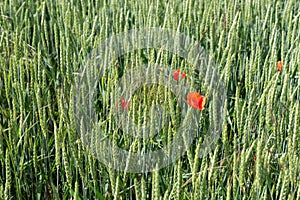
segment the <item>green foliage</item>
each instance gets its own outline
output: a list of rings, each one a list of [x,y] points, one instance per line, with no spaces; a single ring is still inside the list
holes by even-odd
[[[280,1],[266,0],[254,1],[222,0],[200,1],[161,1],[135,1],[127,0],[97,1],[89,0],[53,1],[39,0],[35,1],[1,0],[0,6],[0,199],[162,199],[300,199],[300,116],[299,112],[300,94],[300,30],[300,4],[295,0]],[[72,89],[75,78],[87,56],[100,42],[113,34],[135,28],[158,27],[173,29],[195,38],[215,60],[227,90],[226,106],[224,112],[223,133],[219,142],[207,156],[198,158],[199,150],[203,138],[201,133],[185,154],[179,160],[165,168],[146,174],[130,174],[116,171],[102,164],[87,151],[75,130],[72,97]],[[192,66],[176,56],[157,50],[140,50],[119,58],[111,68],[111,73],[101,78],[96,106],[101,117],[109,121],[106,131],[110,138],[126,149],[134,151],[138,148],[157,148],[171,141],[180,122],[173,93],[157,86],[138,91],[130,105],[135,119],[147,119],[142,109],[149,109],[153,102],[163,101],[170,112],[170,123],[165,126],[156,138],[150,138],[146,145],[140,140],[136,141],[122,133],[108,113],[110,109],[110,94],[113,90],[113,84],[125,71],[147,62],[160,64],[182,69],[189,75]],[[199,129],[205,134],[207,130],[208,114],[212,110],[206,109],[199,121]],[[277,60],[283,60],[282,72],[277,71]],[[202,91],[201,80],[196,77],[196,83]],[[159,98],[151,98],[157,93]]]

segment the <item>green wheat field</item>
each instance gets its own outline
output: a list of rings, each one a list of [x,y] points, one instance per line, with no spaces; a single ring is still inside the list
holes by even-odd
[[[296,0],[259,0],[255,1],[223,0],[172,0],[168,1],[158,0],[108,0],[0,0],[0,199],[181,199],[300,199],[300,34],[300,2]],[[212,58],[226,90],[226,99],[223,114],[222,132],[216,143],[207,154],[201,157],[198,154],[209,125],[214,122],[209,95],[209,90],[202,85],[203,79],[192,72],[194,68],[193,64],[168,52],[157,49],[140,49],[116,59],[108,72],[99,78],[98,92],[94,104],[98,115],[107,125],[103,129],[108,138],[121,148],[135,152],[138,148],[158,149],[171,142],[181,122],[179,118],[180,109],[176,106],[179,101],[169,89],[158,85],[143,87],[137,90],[129,103],[130,108],[129,112],[135,123],[142,123],[148,120],[152,102],[159,102],[169,113],[168,121],[158,134],[145,141],[136,140],[124,133],[111,114],[110,110],[115,109],[111,104],[110,95],[114,89],[114,85],[126,70],[148,63],[159,63],[186,72],[187,79],[193,77],[198,92],[209,97],[202,113],[198,125],[199,133],[185,153],[174,162],[163,168],[145,173],[128,173],[117,170],[100,162],[89,150],[82,141],[75,124],[73,93],[74,83],[88,57],[89,53],[108,37],[128,30],[151,27],[164,28],[178,31],[193,38]]]

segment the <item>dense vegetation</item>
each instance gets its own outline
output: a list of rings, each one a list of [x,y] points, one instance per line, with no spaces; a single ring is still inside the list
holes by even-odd
[[[296,0],[279,1],[269,0],[250,1],[226,0],[148,1],[114,0],[110,1],[78,0],[62,1],[30,0],[1,0],[0,5],[0,183],[0,199],[167,199],[300,199],[300,115],[299,111],[300,95],[300,66],[300,3]],[[81,141],[74,124],[74,105],[72,101],[72,90],[76,76],[81,70],[90,52],[109,36],[128,30],[148,27],[158,27],[176,30],[195,39],[213,59],[226,89],[226,105],[224,112],[221,137],[209,153],[203,157],[199,157],[197,153],[203,139],[201,135],[195,140],[186,153],[175,162],[164,168],[146,173],[126,173],[113,169],[102,163],[91,154]],[[162,56],[157,56],[157,50],[140,50],[128,54],[116,60],[109,73],[101,79],[98,96],[100,100],[95,105],[100,116],[111,122],[111,126],[116,126],[108,114],[111,107],[109,103],[109,93],[115,80],[121,77],[125,69],[138,65],[146,61],[161,63],[185,71],[188,77],[192,64],[167,52],[162,52]],[[138,111],[136,121],[155,97],[144,95],[154,93],[162,99],[167,100],[166,107],[176,103],[174,96],[167,88],[153,87],[138,90],[130,106]],[[148,143],[156,148],[172,139],[172,134],[180,122],[176,120],[176,107],[172,115],[174,120],[160,135],[161,141],[156,137]],[[212,122],[207,118],[210,114],[209,99],[199,123],[199,130],[205,132],[207,125]],[[114,132],[118,137],[111,136],[121,147],[126,148],[130,139],[119,130]],[[206,91],[201,86],[201,77],[197,81],[199,90]],[[282,69],[278,69],[278,61],[282,61]],[[108,135],[111,128],[107,128]]]

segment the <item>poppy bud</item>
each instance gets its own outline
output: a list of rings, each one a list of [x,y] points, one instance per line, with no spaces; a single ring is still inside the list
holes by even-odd
[[[277,71],[280,71],[278,72],[282,71],[282,61],[278,61],[277,66]]]

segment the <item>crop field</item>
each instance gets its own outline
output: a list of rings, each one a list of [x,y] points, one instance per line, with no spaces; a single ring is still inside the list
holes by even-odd
[[[300,2],[296,0],[277,1],[273,0],[242,1],[236,0],[142,0],[138,1],[128,0],[0,0],[0,199],[179,199],[300,199]]]

